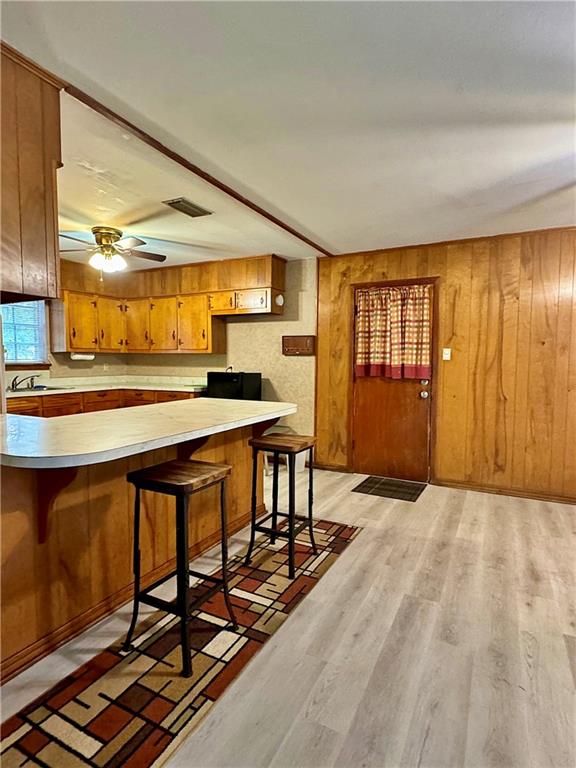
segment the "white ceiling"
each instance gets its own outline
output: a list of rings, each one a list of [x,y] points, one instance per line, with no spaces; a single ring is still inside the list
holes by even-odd
[[[202,167],[334,252],[340,252],[576,224],[574,102],[576,6],[570,2],[111,2],[23,2],[2,3],[2,37],[16,48],[105,103]]]
[[[129,269],[139,269],[267,253],[277,253],[289,258],[316,257],[316,251],[177,164],[68,94],[63,94],[61,100],[63,168],[58,173],[59,218],[60,231],[95,245],[90,230],[93,225],[113,226],[123,230],[124,236],[137,236],[146,241],[146,245],[137,249],[167,255],[164,264],[129,257]],[[183,196],[212,213],[206,217],[191,218],[164,205],[162,201],[175,199]],[[60,237],[61,256],[73,261],[87,261],[87,253],[69,253],[83,246],[67,238]]]

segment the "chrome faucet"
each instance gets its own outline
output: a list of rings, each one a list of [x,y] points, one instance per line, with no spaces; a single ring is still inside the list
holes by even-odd
[[[12,391],[16,391],[21,388],[21,386],[24,382],[29,381],[29,383],[27,386],[28,389],[34,389],[34,382],[38,375],[31,375],[20,379],[16,375],[12,380],[9,388],[11,392]]]

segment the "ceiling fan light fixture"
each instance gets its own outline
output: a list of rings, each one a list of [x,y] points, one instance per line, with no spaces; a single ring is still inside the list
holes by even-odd
[[[111,273],[124,270],[127,266],[127,262],[120,254],[116,253],[109,255],[105,254],[100,251],[96,251],[91,257],[89,261],[90,266],[102,272]]]

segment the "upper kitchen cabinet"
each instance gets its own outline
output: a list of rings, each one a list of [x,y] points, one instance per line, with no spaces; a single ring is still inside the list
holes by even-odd
[[[59,82],[6,46],[2,44],[0,73],[1,83],[1,215],[2,219],[1,246],[2,267],[1,286],[5,300],[13,301],[22,298],[53,298],[59,295],[59,259],[57,217],[56,171],[61,166]]]
[[[178,347],[181,352],[210,353],[221,353],[225,351],[226,338],[224,320],[219,318],[212,318],[209,312],[209,297],[203,294],[178,295]]]

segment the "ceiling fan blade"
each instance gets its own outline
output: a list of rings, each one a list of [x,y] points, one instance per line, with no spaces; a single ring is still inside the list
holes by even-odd
[[[162,262],[166,261],[167,256],[158,254],[134,250],[129,253],[133,256],[153,261],[158,262]]]
[[[59,232],[59,237],[60,237],[68,239],[85,244],[87,246],[91,246],[94,244],[80,238],[74,237],[65,233],[61,232]]]
[[[130,250],[146,244],[146,242],[136,237],[125,237],[115,243],[114,245],[124,250]]]
[[[67,250],[61,250],[60,253],[63,254],[86,254],[92,252],[93,249],[69,249]]]

